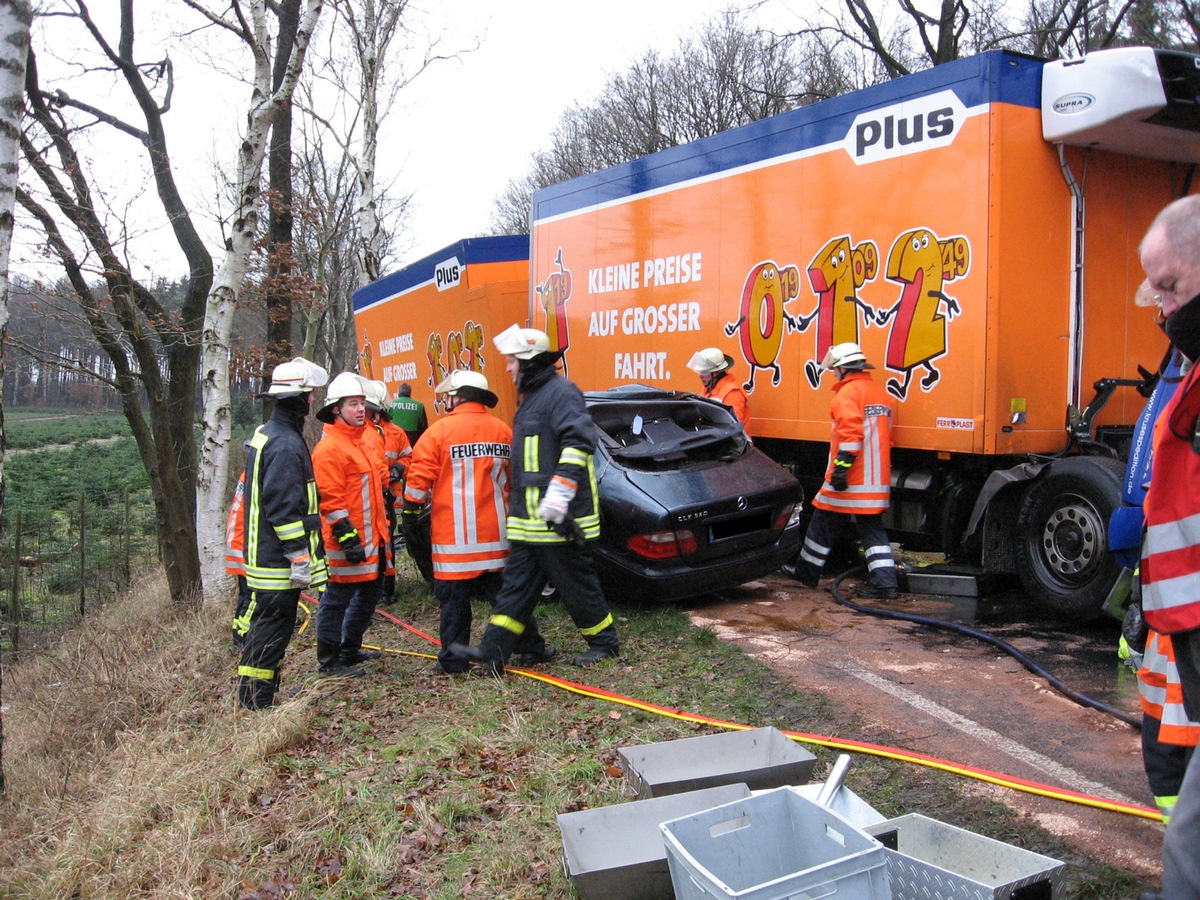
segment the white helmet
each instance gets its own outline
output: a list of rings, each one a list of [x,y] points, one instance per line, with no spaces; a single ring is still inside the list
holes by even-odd
[[[719,348],[711,347],[697,351],[687,363],[687,367],[698,374],[702,375],[725,371],[732,363],[732,359],[724,354]]]
[[[328,375],[325,369],[302,357],[296,357],[291,360],[277,365],[272,372],[272,379],[268,388],[261,396],[272,396],[280,398],[294,397],[325,385],[328,381]]]
[[[499,353],[508,356],[513,356],[519,359],[530,359],[541,354],[550,352],[550,344],[548,335],[541,331],[530,328],[523,328],[515,324],[493,338],[493,343]]]
[[[334,423],[333,407],[342,403],[345,399],[355,396],[367,397],[370,384],[368,380],[354,372],[342,372],[335,377],[328,387],[323,405],[314,413],[317,419],[326,423]]]
[[[483,374],[472,370],[457,369],[451,372],[435,389],[435,393],[441,395],[458,396],[465,400],[479,402],[490,408],[496,407],[498,400],[496,394],[490,391],[487,379]]]
[[[821,363],[821,367],[828,371],[839,368],[855,370],[874,368],[867,360],[859,345],[852,342],[845,342],[830,347]]]
[[[366,401],[369,408],[377,412],[384,411],[387,401],[387,387],[385,382],[377,380],[364,381],[367,388]]]

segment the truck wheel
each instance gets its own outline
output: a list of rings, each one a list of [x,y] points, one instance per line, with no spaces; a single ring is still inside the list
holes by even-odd
[[[1029,489],[1020,507],[1017,524],[1017,560],[1019,576],[1026,593],[1051,614],[1068,620],[1090,621],[1102,615],[1103,604],[1121,569],[1107,549],[1107,525],[1113,509],[1120,505],[1124,465],[1116,460],[1100,457],[1076,457],[1056,461]]]

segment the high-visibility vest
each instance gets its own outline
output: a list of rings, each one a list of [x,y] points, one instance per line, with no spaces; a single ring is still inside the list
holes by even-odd
[[[467,580],[485,572],[502,570],[510,551],[506,533],[506,518],[510,487],[511,428],[486,410],[481,403],[466,400],[431,425],[412,452],[403,496],[410,504],[431,504],[432,563],[435,580]]]
[[[878,514],[887,510],[890,504],[890,462],[892,439],[893,402],[885,390],[875,382],[866,371],[850,372],[833,386],[834,398],[831,404],[832,432],[829,457],[824,483],[812,501],[814,507],[829,511],[850,514]],[[834,461],[841,450],[853,453],[856,459],[847,474],[847,490],[835,491],[830,483]]]
[[[244,535],[244,523],[243,508],[245,489],[245,473],[244,470],[238,479],[227,520],[225,542],[225,569],[228,574],[235,576],[245,576]]]
[[[1189,719],[1183,705],[1183,693],[1170,636],[1159,634],[1151,629],[1147,638],[1142,665],[1138,672],[1139,700],[1144,713],[1160,721],[1159,740],[1174,745],[1195,747],[1200,743],[1200,724]]]
[[[732,375],[726,374],[715,382],[711,389],[705,389],[704,396],[718,401],[731,408],[743,427],[746,434],[750,436],[750,427],[751,421],[748,398],[744,389]]]
[[[391,545],[380,479],[380,458],[376,453],[379,437],[372,426],[354,428],[338,420],[326,427],[312,454],[313,467],[320,500],[322,531],[331,580],[339,582],[369,581],[381,574],[380,545]],[[365,552],[365,561],[358,563],[350,562],[335,535],[334,524],[346,519],[357,532]]]
[[[1156,425],[1151,482],[1143,506],[1147,523],[1140,565],[1144,619],[1151,628],[1166,635],[1200,628],[1200,488],[1200,454],[1193,450],[1190,434],[1186,440],[1175,433],[1178,428],[1195,428],[1197,409],[1200,405],[1200,364],[1192,367],[1184,381],[1160,416]]]

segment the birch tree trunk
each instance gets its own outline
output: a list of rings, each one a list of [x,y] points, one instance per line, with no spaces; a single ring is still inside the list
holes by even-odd
[[[235,183],[236,205],[231,219],[224,257],[215,275],[207,306],[202,336],[203,347],[201,368],[204,435],[197,487],[197,531],[205,598],[217,598],[228,584],[223,564],[225,509],[228,492],[232,413],[229,382],[230,338],[236,300],[248,267],[261,213],[261,178],[271,125],[282,108],[289,104],[324,0],[305,0],[287,69],[276,90],[272,91],[272,65],[271,38],[267,24],[268,6],[266,0],[248,0],[249,22],[242,15],[242,4],[232,4],[239,21],[234,26],[202,7],[197,0],[187,0],[187,4],[209,16],[214,22],[237,32],[248,45],[254,60],[253,81],[246,128],[239,146]]]
[[[5,452],[6,444],[3,421],[3,348],[8,319],[8,272],[13,224],[23,103],[24,81],[32,15],[31,4],[26,0],[0,0],[0,96],[0,514],[4,510],[5,487]],[[0,794],[4,793],[5,785],[3,762],[3,665],[0,663]]]

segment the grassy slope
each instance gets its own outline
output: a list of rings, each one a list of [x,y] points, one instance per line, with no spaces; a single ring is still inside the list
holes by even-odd
[[[367,639],[393,649],[364,680],[318,680],[308,633],[292,642],[284,683],[302,690],[269,714],[243,713],[235,703],[226,609],[171,611],[161,583],[152,582],[63,641],[54,656],[4,671],[6,800],[0,807],[0,896],[7,898],[225,897],[258,900],[281,897],[566,898],[574,895],[562,868],[557,813],[632,799],[618,766],[617,748],[707,733],[708,728],[560,690],[514,673],[505,680],[436,676],[426,642],[392,624],[377,623]],[[695,627],[676,609],[617,608],[626,654],[587,672],[557,665],[547,671],[647,701],[737,722],[821,733],[831,710],[824,698],[796,695],[740,650]],[[971,796],[948,774],[857,756],[846,783],[888,816],[916,810],[1069,861],[1069,897],[1121,898],[1136,895],[1135,881],[1095,861],[1074,859],[1062,845],[993,802]],[[425,586],[409,580],[397,616],[436,634],[435,607]],[[561,648],[579,648],[561,607],[542,608],[543,629]],[[833,754],[811,747],[818,757],[817,777],[823,777]]]

